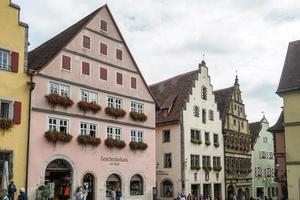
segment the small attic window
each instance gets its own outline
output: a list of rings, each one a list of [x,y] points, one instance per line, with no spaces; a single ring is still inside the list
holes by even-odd
[[[195,117],[199,118],[200,114],[200,110],[199,106],[196,106],[196,104],[193,108],[193,113],[194,117]]]
[[[201,97],[203,100],[207,100],[207,90],[206,86],[202,86],[201,89]]]
[[[105,32],[107,32],[108,28],[107,30],[107,21],[103,20],[100,20],[100,29]]]
[[[168,108],[163,108],[162,110],[164,118],[165,117],[169,116],[168,115]]]

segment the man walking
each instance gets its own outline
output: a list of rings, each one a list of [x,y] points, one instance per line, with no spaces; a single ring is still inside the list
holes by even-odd
[[[15,200],[16,186],[14,183],[14,181],[11,181],[9,185],[8,186],[8,193],[11,200]]]

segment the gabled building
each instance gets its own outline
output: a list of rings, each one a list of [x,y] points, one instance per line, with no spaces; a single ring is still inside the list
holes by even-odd
[[[286,161],[286,154],[284,126],[284,116],[283,111],[282,111],[277,121],[273,126],[268,129],[269,132],[273,133],[274,141],[275,164],[275,179],[278,183],[278,198],[280,199],[284,199],[284,200],[288,199],[287,182]]]
[[[35,199],[40,193],[37,189],[43,190],[41,185],[47,185],[50,189],[50,199],[74,199],[75,190],[82,185],[88,192],[87,200],[102,200],[111,198],[112,191],[120,190],[122,199],[152,199],[152,192],[155,182],[155,102],[139,69],[107,5],[104,5],[29,53],[29,67],[32,71],[32,81],[36,86],[32,93],[31,124],[29,171],[28,189],[29,199]]]
[[[300,129],[300,77],[300,40],[289,43],[285,61],[280,80],[276,93],[283,98],[284,110],[284,121],[286,153],[286,159],[288,191],[288,199],[293,200],[300,199],[300,133],[299,135]]]
[[[224,199],[224,161],[223,140],[221,126],[221,121],[213,93],[213,89],[205,62],[203,60],[197,70],[182,74],[150,86],[151,91],[157,100],[159,105],[156,111],[156,155],[157,169],[156,174],[158,199],[173,199],[177,197],[177,193],[182,192],[198,197],[202,196],[206,198],[210,197],[213,199]]]
[[[3,168],[6,162],[8,166],[9,178],[13,180],[18,188],[25,187],[26,183],[27,155],[28,141],[29,107],[29,96],[31,87],[27,84],[31,77],[27,75],[27,57],[28,35],[28,25],[20,21],[20,7],[9,0],[0,0],[0,24],[1,28],[0,35],[0,190],[3,186]]]
[[[265,196],[269,198],[276,199],[278,198],[278,189],[277,184],[274,180],[275,174],[275,165],[274,146],[273,137],[272,133],[268,132],[269,124],[264,115],[260,121],[251,123],[249,125],[250,132],[253,149],[252,154],[252,186],[253,188],[252,193],[252,197],[257,198],[261,198]]]
[[[244,198],[249,199],[251,192],[252,179],[251,170],[251,140],[248,123],[247,116],[245,112],[245,106],[242,99],[241,92],[238,81],[237,76],[233,87],[218,90],[214,92],[220,113],[222,121],[222,131],[224,139],[225,163],[226,199],[232,199],[234,195],[239,198],[246,197]]]

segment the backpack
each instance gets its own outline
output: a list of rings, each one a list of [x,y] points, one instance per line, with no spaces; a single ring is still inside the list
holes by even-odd
[[[8,192],[11,193],[17,192],[16,191],[16,186],[14,184],[10,184],[8,188]]]

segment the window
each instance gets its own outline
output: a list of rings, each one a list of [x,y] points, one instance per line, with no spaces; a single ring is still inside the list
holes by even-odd
[[[134,142],[142,142],[144,141],[143,136],[143,131],[135,130],[131,130],[131,141]]]
[[[213,110],[209,110],[209,120],[212,121],[214,120],[214,114]]]
[[[210,141],[210,136],[209,132],[205,132],[205,143],[209,143]]]
[[[113,138],[111,139],[121,140],[121,128],[113,127],[107,127],[107,138]]]
[[[236,120],[234,118],[234,126],[236,126]]]
[[[241,122],[241,127],[244,128],[244,124],[245,123]]]
[[[196,106],[196,104],[193,108],[193,114],[194,116],[199,118],[200,114],[200,110],[199,106]]]
[[[221,158],[219,157],[213,157],[213,167],[221,167]]]
[[[9,179],[12,179],[13,177],[13,152],[11,151],[2,150],[1,152],[0,150],[0,171],[3,172],[4,164],[6,160],[8,163],[8,169]],[[3,179],[2,178],[2,173],[0,173],[0,185],[4,184],[2,182]]]
[[[274,152],[269,152],[269,154],[268,158],[272,160],[274,159]]]
[[[10,52],[5,50],[0,49],[0,69],[9,70],[10,70]]]
[[[264,143],[268,143],[268,138],[267,137],[263,137],[263,141]]]
[[[263,168],[261,166],[257,166],[256,168],[255,166],[255,176],[258,177],[262,177],[263,175]]]
[[[199,167],[200,165],[200,160],[199,155],[191,155],[191,167]]]
[[[173,185],[170,181],[166,180],[162,182],[162,187],[161,185],[162,190],[161,192],[161,196],[165,198],[173,198]]]
[[[63,55],[62,58],[62,69],[69,70],[71,69],[71,57]]]
[[[168,142],[170,142],[170,130],[163,130],[163,143]]]
[[[122,60],[122,50],[118,49],[116,49],[116,59],[121,60]]]
[[[202,109],[202,123],[205,124],[206,124],[206,110],[204,109]]]
[[[104,55],[107,55],[107,45],[103,43],[100,43],[100,53]]]
[[[116,78],[116,83],[120,85],[122,85],[123,79],[122,74],[118,72],[117,71]]]
[[[122,99],[114,97],[108,97],[108,101],[107,99],[108,103],[108,107],[111,107],[121,109],[122,107]]]
[[[103,80],[107,80],[107,69],[106,68],[102,68],[101,66],[100,71],[100,79]]]
[[[132,196],[143,195],[143,179],[140,175],[136,174],[133,176],[132,177],[130,181],[130,195]]]
[[[12,119],[13,117],[13,103],[12,101],[2,100],[0,98],[0,118],[8,119]]]
[[[201,140],[201,135],[199,130],[197,130],[191,129],[191,140]]]
[[[268,152],[264,151],[259,151],[259,158],[263,159],[267,159],[268,157]]]
[[[167,153],[165,154],[164,155],[164,168],[171,168],[172,166],[172,154],[171,153]]]
[[[70,87],[66,85],[55,82],[51,82],[53,81],[49,82],[49,93],[52,94],[57,94],[63,96],[70,97]]]
[[[214,144],[219,144],[219,139],[218,134],[213,134],[213,138],[214,142],[213,140]]]
[[[144,111],[144,104],[135,102],[131,102],[131,111],[136,112],[143,113]]]
[[[81,92],[81,101],[89,102],[93,103],[92,102],[97,104],[98,100],[98,95],[97,93],[85,90],[82,89]]]
[[[207,88],[204,86],[202,86],[201,91],[201,97],[203,100],[207,100]]]
[[[100,20],[100,29],[103,31],[107,32],[108,28],[107,30],[107,22],[103,20]]]
[[[87,49],[90,49],[90,37],[86,36],[83,36],[83,47]]]
[[[49,131],[56,131],[58,132],[69,133],[69,120],[56,118],[52,117],[49,117],[48,122],[49,127]]]
[[[131,87],[132,89],[136,89],[137,87],[137,82],[136,78],[132,77],[131,78]]]
[[[81,122],[80,125],[80,131],[81,135],[87,135],[95,137],[99,134],[98,133],[97,124],[88,123],[84,122]]]
[[[275,194],[275,188],[273,186],[272,191],[272,195],[274,198]]]
[[[208,167],[206,166],[211,166],[210,157],[211,156],[203,156],[202,161],[203,162],[202,165]]]
[[[89,76],[90,74],[90,64],[86,62],[82,62],[82,74],[85,75]]]

